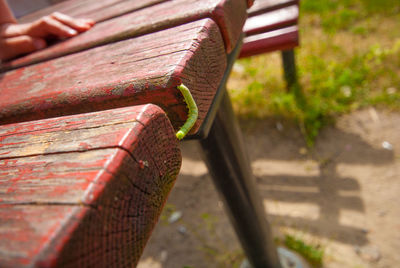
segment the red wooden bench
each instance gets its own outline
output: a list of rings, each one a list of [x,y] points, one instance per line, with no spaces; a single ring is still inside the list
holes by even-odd
[[[279,267],[279,260],[254,182],[238,129],[224,85],[230,69],[239,51],[242,28],[246,19],[246,9],[252,4],[252,0],[89,0],[85,1],[71,0],[70,5],[63,3],[20,19],[31,20],[56,10],[72,15],[96,17],[97,24],[89,31],[40,51],[2,64],[0,68],[0,119],[4,150],[0,150],[1,172],[6,175],[0,207],[2,214],[0,248],[0,266],[68,266],[131,266],[135,264],[148,237],[179,167],[179,155],[172,134],[187,120],[188,108],[177,86],[182,83],[188,86],[199,109],[199,118],[189,133],[189,137],[202,137],[201,144],[205,159],[215,182],[223,197],[245,251],[255,267]],[[171,123],[172,128],[159,108],[152,105],[135,107],[152,102],[164,111]],[[30,176],[34,171],[44,178],[33,180]],[[128,229],[127,222],[132,220],[137,224]],[[155,115],[144,122],[147,114]],[[76,178],[77,173],[88,177]],[[9,238],[16,244],[6,243]],[[65,161],[66,155],[73,160]]]
[[[244,26],[243,30],[246,36],[244,39],[242,48],[239,56],[240,58],[252,56],[275,51],[282,51],[282,56],[285,79],[290,89],[297,81],[295,63],[294,48],[299,45],[298,20],[299,13],[298,0],[257,0],[252,8],[248,9],[248,18]]]
[[[73,267],[134,267],[158,218],[168,194],[173,185],[180,168],[181,158],[172,126],[162,110],[154,105],[144,105],[91,113],[0,126],[0,260],[0,267],[48,267],[52,266]]]

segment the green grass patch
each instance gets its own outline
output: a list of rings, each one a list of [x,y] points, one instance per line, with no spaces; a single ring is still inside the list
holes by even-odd
[[[284,244],[287,248],[292,250],[296,252],[302,256],[314,267],[321,267],[323,262],[324,252],[324,250],[318,245],[313,245],[305,243],[303,240],[296,238],[295,237],[290,235],[286,235],[284,240]]]
[[[325,1],[303,0],[301,4],[301,22],[300,26],[302,45],[297,51],[297,65],[301,94],[285,90],[285,83],[282,78],[282,68],[279,53],[274,53],[248,58],[237,62],[228,85],[236,113],[242,117],[261,118],[273,116],[297,122],[303,133],[307,144],[311,147],[322,126],[333,123],[338,116],[363,107],[372,106],[383,107],[387,109],[400,110],[400,13],[393,11],[399,8],[392,0],[382,0],[382,8],[373,8],[372,0],[347,0]]]

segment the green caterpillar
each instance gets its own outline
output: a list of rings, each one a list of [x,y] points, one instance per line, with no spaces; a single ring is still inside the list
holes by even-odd
[[[198,109],[196,104],[188,88],[183,84],[180,85],[176,87],[179,89],[183,96],[188,108],[188,117],[186,121],[182,127],[180,128],[176,134],[176,137],[180,140],[184,138],[193,126],[195,123],[198,117]]]

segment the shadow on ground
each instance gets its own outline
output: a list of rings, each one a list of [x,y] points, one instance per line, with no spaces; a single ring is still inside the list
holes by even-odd
[[[312,151],[307,151],[300,132],[294,126],[283,125],[275,119],[260,121],[242,121],[243,134],[259,190],[268,211],[268,217],[274,228],[289,227],[313,235],[353,246],[362,246],[369,243],[368,231],[360,221],[364,221],[366,208],[360,183],[366,175],[370,180],[371,174],[363,174],[372,170],[363,167],[381,167],[392,163],[395,157],[393,151],[385,149],[357,134],[359,130],[368,132],[368,129],[363,130],[361,125],[357,131],[347,131],[343,128],[328,127],[322,132]],[[191,267],[231,267],[241,255],[237,253],[240,247],[223,209],[206,168],[202,162],[195,142],[186,142],[182,144],[183,160],[183,167],[177,183],[168,201],[178,211],[182,212],[182,218],[176,223],[162,223],[158,225],[145,251],[140,267],[181,267],[187,265]],[[213,215],[215,221],[204,220],[204,214]],[[146,266],[145,262],[152,259],[152,265]],[[351,177],[342,174],[357,174]],[[346,172],[352,167],[353,172]]]
[[[260,188],[262,197],[266,199],[280,202],[313,204],[317,206],[319,216],[313,219],[276,215],[270,215],[271,222],[292,227],[346,243],[357,245],[362,245],[368,242],[365,229],[339,223],[341,210],[357,211],[363,213],[365,208],[360,192],[360,183],[353,177],[341,177],[337,171],[338,165],[343,164],[362,166],[363,165],[383,165],[393,162],[394,157],[393,152],[382,148],[374,148],[359,136],[336,128],[330,127],[324,130],[316,144],[315,150],[308,155],[300,153],[302,146],[301,137],[296,129],[290,129],[279,131],[274,127],[275,121],[265,121],[261,124],[255,122],[245,123],[245,134],[247,143],[251,151],[250,156],[253,163],[261,159],[268,161],[272,160],[275,165],[283,164],[283,168],[279,169],[274,175],[259,176],[255,170],[257,183]],[[309,169],[317,169],[310,172],[313,176],[304,175],[304,171],[295,169],[307,168],[295,162],[310,160],[314,162]],[[260,133],[267,133],[268,137],[260,138]],[[303,173],[299,176],[293,175],[297,173]],[[284,162],[295,163],[291,165]]]

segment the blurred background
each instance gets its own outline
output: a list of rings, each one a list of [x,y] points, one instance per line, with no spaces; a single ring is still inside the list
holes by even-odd
[[[286,93],[282,78],[279,53],[268,54],[239,61],[236,65],[229,86],[236,110],[241,117],[250,118],[264,118],[270,116],[279,116],[299,123],[307,142],[311,145],[321,127],[343,114],[366,107],[378,107],[397,111],[400,107],[400,2],[396,0],[332,0],[322,1],[300,0],[300,47],[297,51],[297,63],[300,76],[300,83],[308,105],[300,108],[295,97]]]

